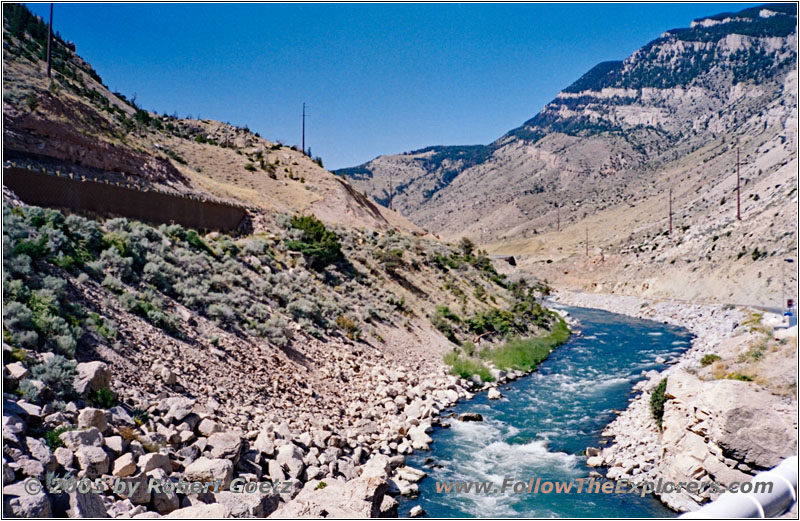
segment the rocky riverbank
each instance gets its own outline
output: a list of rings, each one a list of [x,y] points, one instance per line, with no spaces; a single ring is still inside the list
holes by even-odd
[[[57,409],[50,405],[41,407],[7,394],[4,398],[4,455],[3,460],[4,514],[20,517],[48,517],[53,516],[147,518],[162,517],[237,517],[294,516],[396,517],[398,504],[393,496],[414,494],[425,472],[405,466],[405,456],[416,450],[427,450],[433,441],[428,434],[440,422],[439,413],[459,400],[472,398],[473,391],[488,390],[499,396],[496,386],[524,375],[521,371],[492,371],[497,381],[487,385],[449,375],[443,367],[438,374],[419,375],[401,368],[373,367],[361,382],[369,384],[344,413],[349,430],[331,430],[324,418],[305,418],[308,422],[287,422],[268,414],[260,428],[245,432],[229,425],[229,419],[216,401],[173,395],[148,396],[136,407],[117,405],[106,409],[89,403],[92,397],[110,389],[111,371],[103,361],[78,364],[73,385],[81,396]],[[32,477],[43,482],[51,472],[54,476],[99,479],[107,485],[103,494],[43,491],[29,495],[24,483]],[[219,488],[197,493],[150,491],[147,486],[150,478],[174,482],[221,482]],[[12,350],[5,346],[4,376],[10,388],[29,375],[23,364],[11,361]],[[229,490],[231,483],[268,482],[285,485],[240,495]],[[136,494],[111,485],[117,482],[140,485]]]
[[[639,393],[603,433],[614,441],[603,449],[587,448],[589,466],[608,467],[607,478],[640,482],[662,478],[666,481],[713,481],[723,484],[751,479],[755,473],[773,466],[794,453],[797,441],[796,350],[797,329],[773,330],[776,318],[744,309],[652,300],[616,295],[559,292],[553,300],[566,305],[595,308],[684,327],[695,334],[691,348],[675,359],[664,372],[651,371],[633,390]],[[693,493],[682,491],[662,493],[658,496],[668,506],[679,511],[689,511],[718,494],[712,491]],[[653,416],[650,403],[653,390],[663,379],[667,379],[663,418],[660,428]]]

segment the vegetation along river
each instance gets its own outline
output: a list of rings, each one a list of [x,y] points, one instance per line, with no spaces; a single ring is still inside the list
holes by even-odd
[[[634,494],[515,494],[509,490],[504,494],[436,493],[436,482],[491,481],[500,486],[505,478],[527,482],[532,478],[567,481],[588,476],[591,469],[585,465],[585,447],[600,445],[602,431],[615,417],[614,411],[626,408],[634,384],[643,378],[642,372],[665,367],[655,360],[674,358],[690,347],[691,333],[681,328],[593,309],[564,308],[581,323],[574,329],[581,331],[552,353],[533,374],[502,387],[503,399],[490,401],[483,392],[472,400],[458,403],[453,413],[477,412],[483,415],[484,422],[462,422],[443,414],[443,421],[452,425],[448,429],[436,427],[430,451],[416,451],[406,462],[429,473],[419,484],[420,496],[401,502],[401,518],[417,503],[432,517],[672,517],[676,514],[665,507],[653,496],[640,497]]]

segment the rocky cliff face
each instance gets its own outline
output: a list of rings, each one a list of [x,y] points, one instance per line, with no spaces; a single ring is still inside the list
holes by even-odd
[[[640,198],[643,192],[653,191],[654,173],[724,136],[731,143],[752,132],[748,124],[764,128],[787,123],[795,106],[785,80],[796,68],[796,14],[794,6],[783,5],[744,10],[695,21],[690,28],[668,31],[623,61],[601,63],[555,97],[539,114],[490,145],[469,147],[433,147],[401,155],[383,156],[361,166],[340,171],[379,202],[388,202],[390,178],[394,188],[393,206],[419,224],[449,237],[464,233],[487,240],[539,231],[556,221],[555,204],[562,204],[562,223]]]

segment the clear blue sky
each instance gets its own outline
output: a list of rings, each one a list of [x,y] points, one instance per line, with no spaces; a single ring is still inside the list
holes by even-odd
[[[397,153],[433,145],[489,143],[533,116],[562,89],[600,61],[622,59],[667,29],[688,26],[692,19],[727,11],[736,11],[756,4],[680,4],[133,4],[55,4],[54,27],[63,37],[76,43],[78,53],[91,63],[111,89],[133,96],[144,109],[217,119],[257,130],[264,138],[300,145],[301,135],[301,103],[309,104],[306,142],[330,169],[356,165],[382,154]],[[49,4],[27,4],[35,13],[46,16]]]

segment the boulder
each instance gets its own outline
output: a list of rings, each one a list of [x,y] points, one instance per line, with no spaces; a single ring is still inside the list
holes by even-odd
[[[69,507],[68,515],[72,518],[105,518],[109,517],[106,507],[101,495],[91,492],[86,492],[74,491],[69,494]]]
[[[210,482],[221,480],[223,489],[227,489],[230,483],[233,472],[233,463],[225,459],[211,459],[204,457],[200,457],[189,465],[184,472],[187,481]]]
[[[158,453],[151,453],[140,456],[138,460],[137,465],[142,471],[146,473],[159,468],[167,472],[172,472],[172,467],[169,458],[166,454]]]
[[[86,408],[81,410],[78,416],[78,427],[82,429],[87,428],[94,427],[102,433],[106,431],[108,427],[108,424],[103,410],[92,408]]]
[[[54,456],[58,464],[65,468],[71,468],[74,463],[74,455],[73,451],[68,448],[64,447],[58,447],[54,452]]]
[[[153,506],[158,513],[162,515],[172,512],[180,507],[180,500],[175,490],[168,491],[163,487],[153,487],[152,496],[152,502]],[[163,483],[168,479],[168,474],[162,468],[157,468],[147,475],[151,479]]]
[[[129,477],[136,473],[137,467],[132,453],[125,453],[114,461],[112,475],[118,477]]]
[[[502,398],[502,394],[495,388],[490,388],[487,394],[487,398],[491,400],[496,400]]]
[[[19,381],[31,375],[27,368],[20,362],[15,362],[6,365],[5,367],[12,379]]]
[[[376,454],[364,465],[362,467],[361,477],[366,478],[370,478],[375,477],[386,480],[388,478],[392,468],[391,466],[391,462],[388,456],[381,454]]]
[[[51,472],[56,469],[58,462],[57,462],[48,446],[43,441],[29,436],[26,439],[26,443],[28,450],[32,457],[40,462],[44,466],[46,470]]]
[[[253,447],[260,452],[266,456],[270,458],[274,456],[275,452],[275,445],[273,440],[269,432],[265,430],[261,430],[258,435],[254,443]]]
[[[26,490],[23,482],[7,485],[3,487],[3,516],[31,518],[49,518],[53,517],[51,501],[45,492],[40,491],[35,494],[31,494]]]
[[[167,399],[166,407],[168,407],[167,412],[164,416],[164,420],[169,423],[172,422],[177,423],[182,421],[188,417],[192,412],[196,400],[184,397],[174,397]]]
[[[197,427],[198,432],[202,435],[207,437],[213,434],[222,430],[220,426],[214,421],[208,418],[203,418],[199,423]]]
[[[421,517],[425,515],[425,512],[420,505],[415,505],[415,506],[411,508],[408,515],[411,518]]]
[[[299,448],[291,443],[278,448],[278,451],[275,459],[282,468],[286,471],[289,478],[299,478],[302,474],[305,467],[303,460],[303,455]]]
[[[427,473],[421,470],[411,467],[406,466],[396,469],[397,476],[404,480],[415,483],[420,481],[427,476]]]
[[[104,438],[104,443],[107,448],[116,455],[119,455],[123,453],[127,447],[127,441],[120,436],[109,436]]]
[[[483,416],[478,413],[464,413],[459,415],[457,419],[463,422],[478,422],[483,421]]]
[[[236,493],[228,491],[222,491],[214,494],[214,499],[216,503],[221,504],[228,508],[231,517],[236,518],[263,518],[268,516],[276,510],[280,504],[279,496],[270,492],[265,494],[259,491],[251,493],[246,492],[240,493]]]
[[[210,451],[211,458],[219,458],[230,459],[235,465],[239,460],[242,447],[242,440],[240,435],[232,432],[216,432],[209,436],[207,447]]]
[[[604,461],[603,457],[599,455],[595,456],[592,456],[588,458],[587,457],[586,465],[590,467],[599,467],[603,465]]]
[[[412,448],[418,450],[429,450],[429,444],[433,442],[433,439],[426,433],[424,428],[420,426],[416,426],[409,429],[408,435]]]
[[[109,469],[109,458],[105,451],[100,446],[82,446],[77,449],[75,454],[81,469],[85,472],[85,476],[91,480],[107,473]]]
[[[45,467],[40,461],[27,457],[23,457],[16,461],[17,469],[25,476],[32,477],[41,480],[45,477]]]
[[[282,482],[286,480],[286,475],[280,465],[277,461],[273,459],[268,461],[267,466],[267,474],[272,482]]]
[[[111,373],[106,363],[95,361],[94,362],[82,363],[77,364],[76,373],[73,383],[74,390],[82,395],[91,391],[97,391],[110,388]]]
[[[83,446],[90,446],[101,447],[103,444],[103,437],[97,428],[93,427],[85,430],[74,430],[61,433],[59,437],[66,447],[74,451]]]
[[[120,487],[120,492],[115,492],[121,499],[129,499],[134,505],[143,505],[150,502],[152,494],[148,487],[148,476],[143,472],[139,472],[132,476],[124,478],[119,478],[120,484],[125,485]],[[129,492],[133,492],[129,497],[125,494]]]
[[[398,518],[398,513],[399,503],[396,499],[387,494],[385,494],[381,504],[380,511],[380,518]]]
[[[5,458],[3,458],[2,468],[3,480],[3,486],[12,483],[15,479],[15,473],[13,469],[9,466]]]

